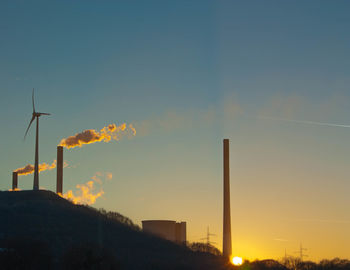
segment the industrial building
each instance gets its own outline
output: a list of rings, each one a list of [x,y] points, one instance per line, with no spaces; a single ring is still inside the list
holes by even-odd
[[[146,221],[142,221],[142,227],[143,231],[150,233],[171,241],[182,244],[186,244],[186,222],[179,222],[168,220],[144,220]]]

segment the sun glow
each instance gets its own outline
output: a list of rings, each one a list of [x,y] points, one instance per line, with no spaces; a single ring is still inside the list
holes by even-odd
[[[232,263],[237,266],[238,266],[242,265],[243,261],[244,260],[240,257],[236,257],[238,256],[232,258]]]

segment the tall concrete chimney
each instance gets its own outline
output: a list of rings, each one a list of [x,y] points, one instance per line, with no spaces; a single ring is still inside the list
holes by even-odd
[[[18,187],[18,174],[17,172],[13,172],[12,175],[12,190],[16,190]]]
[[[58,194],[62,194],[63,188],[63,146],[57,146],[57,175],[56,192]]]
[[[229,139],[224,139],[223,142],[223,185],[223,213],[223,256],[231,260],[232,251],[231,240],[231,228],[230,205],[230,179],[229,156]]]

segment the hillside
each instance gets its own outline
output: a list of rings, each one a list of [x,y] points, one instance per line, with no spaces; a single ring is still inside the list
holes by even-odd
[[[209,254],[193,252],[187,248],[151,235],[144,233],[128,219],[117,213],[108,213],[104,211],[100,211],[88,206],[75,205],[50,191],[36,191],[0,192],[0,248],[10,254],[1,262],[3,267],[7,264],[13,265],[22,263],[26,267],[10,268],[14,269],[146,269],[224,269],[224,264],[221,258]]]

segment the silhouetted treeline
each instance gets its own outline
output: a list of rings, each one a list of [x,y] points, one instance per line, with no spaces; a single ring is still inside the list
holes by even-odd
[[[222,255],[220,251],[215,247],[210,244],[197,242],[193,242],[195,243],[188,243],[188,247],[192,250],[196,252],[200,252],[209,253],[217,256],[221,256]]]
[[[331,260],[323,260],[318,263],[313,262],[309,261],[302,261],[298,258],[287,258],[287,259],[282,261],[282,262],[288,269],[303,270],[350,270],[350,262],[349,260],[336,258]]]
[[[141,230],[141,228],[133,223],[132,220],[116,212],[108,211],[102,208],[101,208],[98,210],[100,214],[101,214],[108,219],[116,221],[126,225],[136,230]],[[95,209],[90,207],[90,208],[95,210]]]
[[[230,268],[237,270],[350,270],[350,261],[348,260],[336,258],[332,260],[323,260],[318,263],[313,262],[309,261],[302,261],[298,258],[290,257],[279,262],[274,260],[264,260],[251,262],[247,261],[241,266],[237,267],[238,266],[233,266]]]

